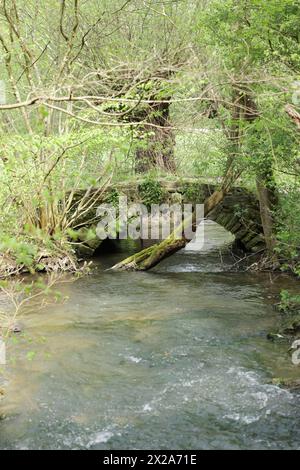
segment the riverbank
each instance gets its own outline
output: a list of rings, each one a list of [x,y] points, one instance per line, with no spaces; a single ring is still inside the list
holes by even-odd
[[[274,383],[280,386],[293,390],[300,390],[300,312],[300,296],[296,294],[292,294],[286,290],[281,291],[280,300],[275,306],[279,316],[275,329],[268,333],[268,339],[274,342],[286,344],[293,363],[299,370],[299,378],[292,380],[291,379],[282,377],[274,379]]]

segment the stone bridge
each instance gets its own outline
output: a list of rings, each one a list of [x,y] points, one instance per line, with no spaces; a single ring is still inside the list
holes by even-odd
[[[183,203],[200,204],[204,203],[205,199],[213,193],[217,186],[216,182],[205,182],[199,178],[182,178],[174,180],[162,179],[164,178],[154,180],[146,179],[140,179],[133,181],[114,184],[110,185],[99,197],[97,204],[103,202],[116,202],[119,196],[126,196],[129,203],[134,202],[139,202],[145,205],[167,203]],[[235,245],[246,252],[253,253],[258,253],[265,249],[265,243],[260,215],[259,202],[256,194],[245,188],[236,186],[226,196],[223,201],[211,212],[207,218],[219,224],[235,236]],[[94,205],[93,212],[85,214],[86,223],[81,231],[83,233],[94,224],[88,221],[93,221],[96,209]],[[90,250],[96,250],[101,241],[93,239],[86,242]],[[91,199],[96,193],[96,189],[90,193]],[[76,194],[79,199],[84,193]]]

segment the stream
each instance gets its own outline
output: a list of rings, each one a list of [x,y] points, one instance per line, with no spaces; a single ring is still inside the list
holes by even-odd
[[[266,333],[276,325],[278,314],[273,307],[275,296],[282,288],[297,290],[297,281],[286,275],[248,272],[227,272],[234,261],[225,245],[230,241],[228,233],[214,223],[209,223],[205,231],[206,242],[200,253],[195,246],[189,247],[166,260],[149,273],[117,273],[104,270],[127,255],[126,250],[99,257],[91,274],[73,283],[67,283],[57,287],[70,298],[66,303],[51,305],[40,311],[28,311],[21,320],[25,334],[13,338],[8,351],[10,362],[5,371],[6,393],[0,404],[0,449],[274,449],[300,449],[300,395],[272,385],[272,377],[299,377],[299,367],[293,366],[285,344],[276,344],[266,340]]]

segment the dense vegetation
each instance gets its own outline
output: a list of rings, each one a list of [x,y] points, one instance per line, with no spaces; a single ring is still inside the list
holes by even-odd
[[[80,2],[76,0],[40,2],[32,0],[0,0],[1,101],[0,108],[0,221],[1,276],[17,272],[23,265],[32,270],[44,270],[45,260],[56,259],[54,265],[67,269],[76,269],[74,250],[80,242],[76,233],[81,227],[81,217],[91,203],[91,198],[76,199],[77,190],[84,190],[88,196],[93,188],[98,188],[98,195],[109,183],[135,178],[141,173],[155,176],[186,175],[215,179],[227,191],[235,183],[249,187],[258,194],[267,249],[264,258],[265,266],[289,270],[299,276],[300,216],[299,194],[300,184],[299,131],[300,127],[300,35],[299,31],[300,5],[299,0],[173,0],[108,0]],[[88,231],[84,236],[92,238],[96,235]]]

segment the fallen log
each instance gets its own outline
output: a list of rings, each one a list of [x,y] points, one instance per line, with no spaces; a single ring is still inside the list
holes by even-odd
[[[194,215],[188,219],[183,221],[167,238],[160,243],[149,247],[129,257],[113,266],[110,270],[119,271],[147,271],[155,266],[164,259],[170,256],[186,246],[186,244],[192,240],[184,237],[184,229],[188,224],[192,223],[194,233],[195,232],[199,221],[194,220]],[[215,191],[212,195],[208,197],[204,203],[204,217],[207,217],[210,212],[223,200],[229,189],[225,187],[225,188]]]

